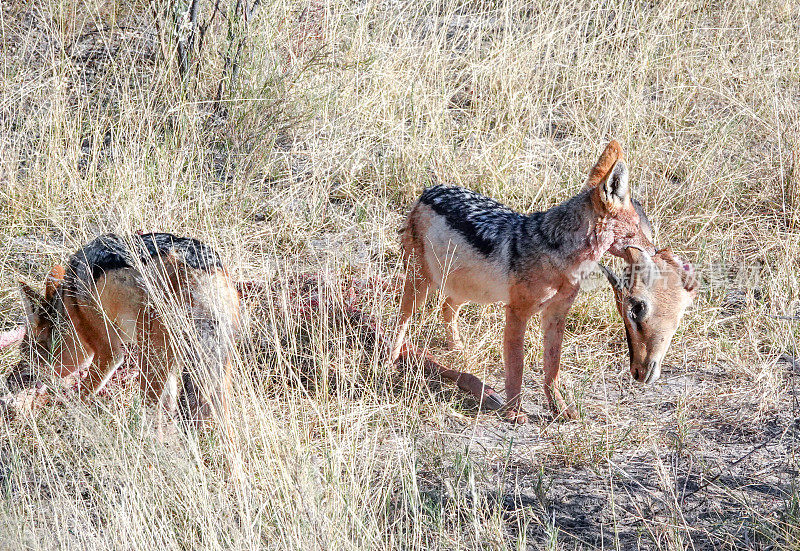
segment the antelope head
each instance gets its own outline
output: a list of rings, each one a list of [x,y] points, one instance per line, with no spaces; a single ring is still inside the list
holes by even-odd
[[[661,372],[661,364],[684,313],[696,295],[697,283],[692,266],[667,248],[659,251],[652,257],[642,250],[633,247],[626,249],[632,259],[620,276],[601,264],[601,268],[612,286],[617,308],[624,322],[630,357],[630,371],[635,380],[648,384],[657,380]]]

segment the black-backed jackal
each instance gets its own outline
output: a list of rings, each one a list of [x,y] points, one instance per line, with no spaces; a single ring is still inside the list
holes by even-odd
[[[508,420],[523,423],[528,419],[521,407],[520,396],[524,364],[524,336],[528,320],[533,314],[540,313],[544,342],[544,390],[550,406],[556,413],[569,417],[577,415],[573,407],[568,408],[557,386],[561,351],[566,315],[579,290],[581,280],[593,270],[605,251],[631,261],[631,250],[642,250],[651,255],[656,251],[640,225],[641,208],[630,199],[627,168],[619,144],[612,140],[590,172],[583,192],[548,210],[525,215],[515,212],[495,201],[460,187],[439,185],[426,189],[411,210],[402,235],[402,243],[408,272],[401,302],[397,336],[392,349],[391,361],[397,357],[415,308],[424,302],[430,291],[440,287],[444,296],[443,313],[449,347],[462,347],[456,322],[459,309],[464,302],[506,303],[506,324],[504,332],[504,356],[507,403],[505,415]]]
[[[66,267],[56,266],[47,278],[44,296],[22,282],[23,301],[27,321],[21,346],[22,360],[19,369],[42,373],[49,368],[60,378],[85,369],[87,373],[81,384],[83,393],[96,394],[129,355],[140,370],[141,388],[149,399],[158,403],[158,428],[161,435],[164,414],[172,415],[176,412],[183,372],[188,373],[200,395],[193,400],[198,408],[190,413],[198,423],[213,414],[226,436],[230,436],[229,393],[233,339],[239,323],[239,296],[215,251],[197,240],[160,232],[123,238],[113,234],[101,235],[71,256]],[[22,337],[20,328],[11,332]]]

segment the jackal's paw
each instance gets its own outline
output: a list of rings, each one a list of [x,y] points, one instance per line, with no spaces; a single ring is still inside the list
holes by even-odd
[[[94,389],[90,386],[81,381],[77,389],[77,394],[81,401],[88,404],[95,403]]]
[[[559,410],[553,409],[554,417],[559,420],[576,420],[580,417],[577,410],[574,406],[565,406],[558,409]]]
[[[446,342],[446,346],[447,350],[454,351],[462,351],[465,349],[465,345],[461,339],[453,339],[455,340],[448,339]]]
[[[506,421],[512,423],[516,425],[522,425],[527,424],[529,420],[528,416],[525,412],[520,409],[508,409],[503,412],[503,416]]]
[[[391,349],[389,353],[386,357],[386,367],[391,368],[397,363],[401,356],[404,350],[402,346],[396,346]]]

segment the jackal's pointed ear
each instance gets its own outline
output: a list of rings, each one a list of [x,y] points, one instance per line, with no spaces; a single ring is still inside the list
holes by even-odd
[[[596,188],[600,183],[606,179],[617,162],[623,158],[623,154],[620,144],[615,140],[611,140],[596,163],[589,172],[586,183],[587,188]]]
[[[65,275],[65,271],[64,267],[60,265],[57,265],[52,268],[45,281],[45,299],[49,300],[53,297]]]
[[[627,167],[624,161],[620,159],[616,163],[606,178],[599,183],[595,191],[600,201],[608,212],[615,214],[625,206],[630,200],[628,181],[628,172]]]
[[[695,294],[699,285],[699,282],[693,265],[676,254],[668,247],[659,251],[659,254],[669,259],[679,268],[680,272],[681,282],[685,290],[690,293]]]
[[[44,297],[25,283],[20,281],[20,286],[23,305],[27,321],[30,327],[35,327],[42,323],[44,311]]]
[[[690,262],[684,260],[682,264],[682,275],[681,277],[684,288],[688,293],[696,294],[699,284],[694,268]]]

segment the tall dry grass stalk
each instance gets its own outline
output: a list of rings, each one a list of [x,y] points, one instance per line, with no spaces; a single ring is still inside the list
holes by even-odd
[[[230,549],[629,548],[690,549],[757,545],[793,548],[800,538],[795,433],[798,338],[798,313],[800,98],[800,10],[794,2],[616,2],[585,0],[478,2],[262,2],[245,27],[229,27],[235,4],[201,2],[200,22],[212,21],[186,80],[178,77],[176,22],[189,3],[10,1],[0,5],[0,306],[5,327],[21,315],[16,280],[41,282],[49,268],[101,232],[168,231],[201,239],[216,247],[235,277],[273,284],[301,272],[319,272],[328,282],[394,278],[400,274],[398,234],[403,215],[423,186],[439,181],[465,185],[526,211],[546,208],[578,192],[591,162],[611,136],[624,143],[634,190],[658,228],[658,245],[668,245],[697,264],[705,286],[673,342],[663,382],[646,390],[630,384],[622,328],[605,287],[581,295],[569,317],[563,364],[566,386],[584,416],[578,423],[552,423],[541,404],[538,327],[531,328],[524,402],[539,420],[519,430],[476,411],[455,392],[434,390],[418,375],[393,371],[323,316],[308,320],[280,291],[251,311],[235,366],[234,416],[246,474],[244,481],[226,480],[216,434],[181,430],[165,445],[155,442],[150,409],[124,385],[93,403],[83,404],[68,390],[35,417],[0,423],[0,549]],[[467,352],[447,359],[495,383],[501,380],[502,309],[468,306],[462,316]],[[366,296],[364,309],[390,325],[398,297],[377,287]],[[411,338],[443,355],[436,317],[422,316]],[[228,52],[242,41],[238,77],[216,102]],[[8,351],[0,360],[2,374],[14,365],[18,355]]]

